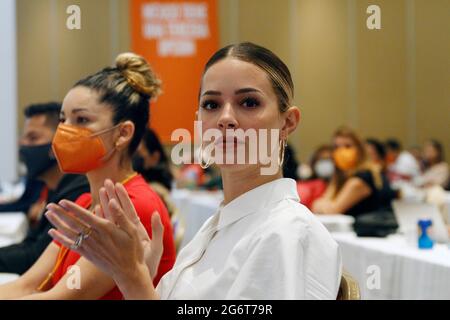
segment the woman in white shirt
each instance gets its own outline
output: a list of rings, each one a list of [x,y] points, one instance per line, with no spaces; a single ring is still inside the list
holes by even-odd
[[[132,299],[336,299],[341,277],[341,261],[338,246],[327,231],[310,211],[300,203],[294,180],[282,178],[281,168],[287,136],[296,129],[300,116],[298,108],[292,105],[293,85],[288,68],[275,54],[265,48],[249,43],[242,43],[223,48],[214,54],[206,65],[201,84],[198,118],[202,121],[202,130],[217,129],[226,137],[226,130],[277,129],[280,138],[272,154],[278,161],[275,173],[262,174],[263,163],[227,164],[219,165],[223,180],[224,200],[216,214],[205,223],[194,238],[179,254],[173,269],[164,276],[155,289],[150,278],[155,274],[162,251],[162,229],[158,214],[152,216],[152,241],[144,232],[126,192],[121,185],[106,181],[100,195],[102,206],[95,210],[102,213],[103,217],[93,215],[69,201],[63,201],[54,211],[52,222],[57,228],[50,231],[51,236],[65,245],[71,247],[113,277],[125,298]],[[238,143],[243,143],[246,151],[250,150],[247,141],[241,142],[231,139],[231,152],[236,153]],[[230,152],[230,142],[223,138],[223,151]],[[87,235],[83,230],[90,230]]]

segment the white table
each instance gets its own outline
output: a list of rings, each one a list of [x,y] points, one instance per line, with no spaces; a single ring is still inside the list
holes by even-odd
[[[25,214],[20,212],[16,212],[14,213],[0,213],[0,247],[4,247],[20,242],[25,238],[28,228],[28,223],[27,218]],[[0,273],[0,285],[14,280],[19,277],[19,275],[6,273]]]
[[[0,203],[10,202],[15,201],[21,197],[25,190],[25,182],[21,181],[15,184],[10,183],[5,181],[0,181]]]
[[[342,254],[344,267],[359,283],[362,299],[450,299],[450,251],[447,245],[438,244],[431,250],[421,250],[411,244],[406,242],[405,238],[399,235],[393,235],[386,238],[359,238],[353,233],[332,233],[334,239],[339,243]],[[373,277],[377,274],[379,269],[379,288],[377,288]]]
[[[10,245],[9,244],[21,242],[25,237],[28,230],[28,223],[27,218],[25,214],[20,212],[16,212],[12,213],[0,213],[0,246]]]
[[[322,214],[318,215],[316,215],[316,216],[322,224],[326,227],[329,232],[349,232],[353,231],[353,225],[355,220],[354,217],[346,215],[338,214],[330,214],[328,215]]]
[[[180,213],[185,223],[185,232],[183,240],[181,244],[181,248],[183,247],[191,240],[207,219],[216,213],[223,198],[223,193],[220,191],[195,191],[184,189],[176,189],[172,191],[171,196],[176,206],[180,211]]]
[[[5,283],[10,282],[20,277],[16,274],[4,273],[0,273],[0,285],[5,284]]]

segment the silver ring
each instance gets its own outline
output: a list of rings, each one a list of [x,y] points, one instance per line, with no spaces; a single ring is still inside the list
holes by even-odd
[[[88,239],[90,235],[92,232],[92,228],[89,227],[84,230],[86,231],[83,231],[79,234],[82,235],[83,239],[84,240]]]
[[[71,249],[74,250],[78,249],[80,247],[85,236],[85,235],[82,231],[78,236],[73,245],[71,245]]]

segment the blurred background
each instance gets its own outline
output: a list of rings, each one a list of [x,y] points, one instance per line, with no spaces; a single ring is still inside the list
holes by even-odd
[[[303,119],[291,142],[297,151],[300,160],[306,160],[318,144],[329,142],[330,136],[337,126],[345,124],[357,130],[364,136],[375,136],[381,139],[396,137],[407,147],[419,145],[432,136],[444,143],[447,159],[450,155],[450,138],[448,130],[450,121],[450,1],[444,0],[281,0],[218,0],[217,7],[220,46],[243,41],[251,41],[270,48],[286,62],[292,73],[295,86],[295,103],[300,107]],[[21,108],[36,101],[61,100],[76,80],[112,63],[116,55],[131,48],[129,0],[17,0],[17,115],[18,132],[23,122]],[[57,26],[65,25],[67,17],[65,10],[70,4],[78,4],[82,10],[82,29],[74,31]],[[377,4],[381,9],[381,30],[368,30],[366,26],[367,6]]]

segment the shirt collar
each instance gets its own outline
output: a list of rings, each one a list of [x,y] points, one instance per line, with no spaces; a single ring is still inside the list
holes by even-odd
[[[284,199],[291,199],[296,201],[300,201],[295,180],[287,178],[280,178],[257,187],[241,195],[230,202],[226,205],[221,205],[219,210],[220,214],[217,229],[219,230],[269,205]]]

